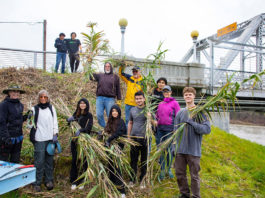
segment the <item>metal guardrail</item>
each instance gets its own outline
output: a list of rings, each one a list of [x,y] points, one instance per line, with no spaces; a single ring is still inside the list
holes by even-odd
[[[233,82],[242,82],[243,80],[248,78],[254,74],[256,74],[256,72],[246,72],[235,70],[218,69],[214,69],[214,73],[217,72],[219,72],[220,76],[218,80],[214,79],[214,84],[213,84],[215,88],[219,88],[223,86],[224,86],[227,81],[227,77],[234,75],[232,79]],[[205,68],[205,79],[207,82],[207,84],[210,84],[211,70],[210,68]],[[265,76],[262,76],[262,82],[258,84],[261,86],[256,86],[255,89],[260,90],[265,90]],[[251,82],[248,82],[244,84],[243,89],[246,88],[248,88],[252,86]]]
[[[53,71],[55,67],[56,59],[56,52],[52,52],[48,51],[45,52],[41,51],[23,50],[19,49],[1,48],[0,49],[0,66],[3,67],[10,67],[10,66],[19,68],[24,67],[31,67],[39,69],[43,69],[43,59],[45,54],[46,56],[46,67],[47,71]],[[69,68],[69,60],[67,56],[66,61],[66,68],[70,69]]]

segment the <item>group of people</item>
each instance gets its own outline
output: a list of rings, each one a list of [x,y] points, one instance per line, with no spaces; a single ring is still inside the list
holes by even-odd
[[[58,38],[55,41],[54,47],[57,49],[56,59],[55,72],[57,73],[59,68],[60,62],[62,62],[61,71],[61,73],[65,73],[66,54],[68,53],[69,55],[69,59],[71,70],[72,73],[76,72],[78,69],[80,61],[80,57],[79,54],[82,50],[81,43],[79,39],[76,39],[77,34],[74,32],[73,31],[70,35],[71,38],[69,39],[65,39],[65,35],[64,33],[60,33]]]
[[[140,67],[136,66],[132,67],[132,74],[124,73],[124,69],[121,65],[118,75],[114,74],[111,63],[107,62],[104,66],[104,73],[95,73],[91,75],[91,79],[97,81],[96,100],[96,115],[99,124],[109,136],[104,145],[108,147],[113,144],[114,140],[122,136],[130,138],[138,144],[130,146],[130,164],[133,172],[128,186],[133,186],[139,180],[141,190],[145,187],[144,179],[147,169],[146,161],[149,154],[151,139],[147,141],[146,130],[146,123],[149,115],[152,121],[152,128],[155,138],[157,148],[172,135],[182,123],[186,123],[183,134],[177,140],[178,144],[176,151],[172,151],[172,146],[168,147],[167,155],[161,155],[159,162],[161,168],[159,179],[162,180],[168,175],[172,179],[174,176],[171,170],[173,159],[175,156],[175,173],[182,198],[189,197],[191,193],[193,197],[200,197],[200,180],[199,176],[202,138],[203,134],[209,134],[211,130],[209,121],[206,116],[190,117],[190,110],[196,107],[194,101],[196,94],[196,90],[190,86],[183,89],[183,96],[186,103],[186,107],[181,109],[179,104],[172,96],[172,92],[171,87],[167,85],[167,78],[159,78],[151,96],[155,115],[148,114],[145,110],[145,101],[147,96],[142,91],[142,77]],[[36,116],[36,111],[38,114],[36,129],[34,147],[34,164],[37,169],[36,182],[34,187],[36,191],[41,191],[41,187],[42,177],[45,176],[45,185],[48,190],[53,189],[53,155],[46,151],[51,142],[56,145],[58,134],[58,123],[55,109],[50,103],[50,98],[48,92],[44,90],[39,92],[37,100],[37,105],[34,107],[23,116],[23,106],[19,100],[20,95],[25,92],[18,86],[12,86],[2,92],[8,95],[0,105],[0,160],[9,161],[19,163],[21,146],[23,141],[22,126],[23,122],[32,114]],[[89,111],[89,101],[83,97],[78,103],[76,110],[71,117],[66,120],[70,123],[76,121],[80,127],[73,136],[77,137],[82,133],[90,134],[93,124],[93,116]],[[71,141],[72,163],[70,174],[71,189],[74,190],[78,187],[82,189],[83,187],[78,179],[80,172],[78,169],[77,143],[74,139]],[[109,163],[109,176],[111,180],[117,187],[123,197],[125,197],[125,185],[122,179],[124,177],[118,167],[113,166],[111,160]],[[125,99],[125,123],[122,117],[122,111],[120,107],[121,99],[120,78],[126,83],[127,87]],[[186,173],[188,165],[191,177],[191,192],[188,183]],[[140,178],[137,179],[138,162],[140,157]],[[88,167],[85,160],[81,166],[84,172]],[[104,111],[108,118],[106,123],[104,119]],[[123,149],[124,145],[119,143],[120,148]]]

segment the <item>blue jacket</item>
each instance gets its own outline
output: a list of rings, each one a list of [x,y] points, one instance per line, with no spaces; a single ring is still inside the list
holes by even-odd
[[[66,53],[67,51],[67,40],[66,39],[62,40],[61,41],[58,37],[55,41],[54,47],[57,48],[57,52]]]

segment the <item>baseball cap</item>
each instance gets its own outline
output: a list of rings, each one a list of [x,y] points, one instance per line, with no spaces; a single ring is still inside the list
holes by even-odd
[[[131,69],[134,70],[140,70],[140,67],[139,66],[135,66]]]
[[[171,87],[167,85],[165,87],[164,85],[163,91],[166,90],[171,91]]]

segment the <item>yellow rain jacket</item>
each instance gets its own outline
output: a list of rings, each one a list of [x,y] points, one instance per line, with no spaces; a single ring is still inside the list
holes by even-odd
[[[134,94],[138,91],[142,91],[142,81],[143,79],[141,75],[138,79],[136,79],[131,75],[127,74],[122,71],[122,67],[120,67],[119,70],[119,75],[123,81],[127,84],[127,89],[126,94],[125,101],[124,103],[128,105],[135,106],[136,106]]]

